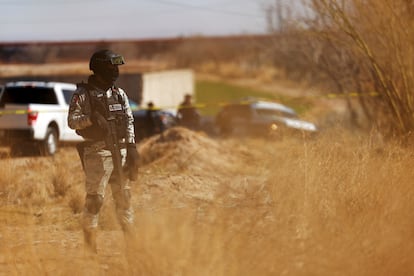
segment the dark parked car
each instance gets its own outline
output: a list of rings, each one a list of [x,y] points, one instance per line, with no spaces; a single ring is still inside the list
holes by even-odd
[[[156,134],[160,134],[165,130],[174,126],[177,125],[176,118],[173,113],[168,111],[164,110],[157,109],[152,111],[152,119],[149,119],[147,112],[147,109],[140,109],[138,104],[130,100],[129,103],[133,113],[136,139],[138,141]]]
[[[298,116],[294,110],[286,106],[279,103],[268,101],[248,100],[226,105],[222,109],[217,115],[215,122],[220,134],[229,135],[227,134],[244,135],[277,135],[281,136],[289,132],[300,132],[313,133],[317,131],[315,124],[299,119]]]

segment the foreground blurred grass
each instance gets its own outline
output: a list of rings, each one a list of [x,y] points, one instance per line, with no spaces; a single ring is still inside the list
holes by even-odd
[[[55,193],[50,174],[40,172],[41,165],[30,164],[45,180],[32,187],[33,191],[22,199],[27,204],[11,203],[2,205],[2,220],[9,224],[2,224],[0,242],[6,246],[0,247],[0,273],[6,266],[10,275],[27,275],[33,273],[67,275],[75,273],[93,275],[362,275],[414,275],[414,239],[414,195],[412,162],[414,150],[395,143],[379,143],[374,136],[351,134],[339,129],[323,133],[315,140],[288,139],[277,141],[258,139],[229,140],[221,141],[224,151],[235,155],[241,161],[233,163],[229,174],[222,170],[196,170],[203,164],[193,163],[183,172],[170,171],[166,168],[142,168],[140,185],[135,187],[137,234],[132,240],[124,242],[118,227],[112,226],[110,215],[103,215],[103,226],[98,238],[100,255],[94,257],[82,252],[80,228],[73,221],[75,210],[68,205],[83,189],[81,185],[69,187],[63,184],[67,192]],[[188,197],[186,185],[207,185],[216,178],[222,183],[211,201]],[[17,198],[9,188],[18,189],[28,183],[19,182],[23,178],[14,174],[12,168],[2,167],[2,179],[0,191],[12,198]],[[70,152],[60,156],[60,167],[73,162],[74,155]],[[72,173],[54,170],[60,179],[78,177]],[[160,180],[160,174],[174,189],[168,190]],[[41,209],[42,219],[33,211]],[[56,242],[60,234],[65,243]],[[214,160],[220,161],[220,156],[209,156]],[[41,184],[50,188],[45,192]]]

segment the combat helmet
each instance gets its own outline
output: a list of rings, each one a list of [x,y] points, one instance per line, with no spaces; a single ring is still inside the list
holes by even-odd
[[[94,72],[98,70],[106,64],[110,63],[114,65],[121,65],[125,64],[125,62],[123,56],[115,53],[110,50],[106,49],[102,50],[100,50],[94,53],[90,59],[89,65],[89,69]]]
[[[122,65],[126,63],[125,62],[122,56],[113,52],[106,49],[95,52],[92,56],[90,60],[89,66],[90,70],[94,72],[94,74],[100,77],[107,85],[113,85],[116,80],[117,80],[119,76],[119,72],[118,65]]]

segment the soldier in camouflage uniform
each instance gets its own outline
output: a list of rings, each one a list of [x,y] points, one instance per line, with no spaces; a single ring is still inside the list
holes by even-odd
[[[68,125],[84,138],[85,142],[78,146],[78,150],[86,176],[86,196],[82,222],[86,247],[96,252],[96,233],[98,225],[99,212],[104,200],[106,185],[110,184],[115,203],[117,216],[122,228],[126,232],[130,231],[133,223],[133,211],[131,207],[130,180],[136,180],[138,169],[138,153],[136,149],[133,118],[127,95],[122,89],[114,86],[119,74],[118,66],[124,64],[124,60],[122,56],[116,54],[109,50],[101,50],[92,55],[89,66],[93,74],[88,78],[88,82],[79,84],[71,100],[68,117]],[[111,115],[119,119],[116,123],[116,136],[119,140],[122,169],[128,171],[127,177],[121,182],[114,169],[113,151],[109,149],[105,139],[109,131],[107,118]]]

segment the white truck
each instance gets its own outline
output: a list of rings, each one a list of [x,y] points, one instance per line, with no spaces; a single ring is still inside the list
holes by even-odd
[[[0,96],[0,144],[9,147],[12,155],[18,155],[27,150],[38,149],[40,154],[47,156],[54,155],[57,151],[59,144],[66,142],[72,142],[81,141],[82,137],[76,134],[76,132],[68,127],[67,118],[70,100],[76,88],[76,84],[57,82],[20,81],[6,83],[3,87]]]

